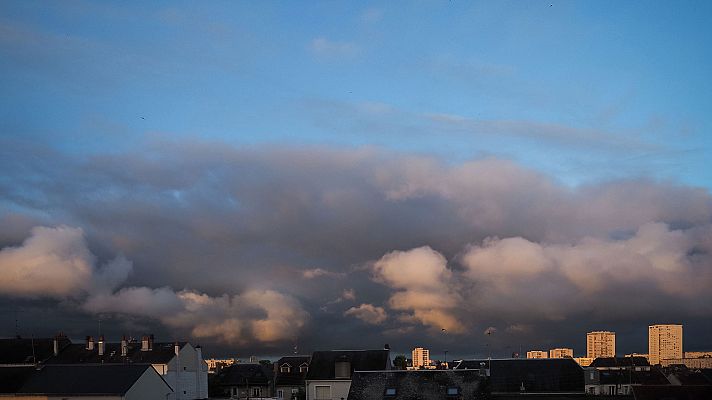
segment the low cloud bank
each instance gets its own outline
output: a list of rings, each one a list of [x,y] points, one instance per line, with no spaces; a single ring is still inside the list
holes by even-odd
[[[152,318],[160,321],[168,327],[178,329],[196,338],[210,338],[230,344],[246,344],[253,341],[266,343],[284,341],[304,326],[309,317],[296,299],[272,290],[248,290],[240,294],[231,296],[226,294],[216,297],[188,289],[176,291],[168,287],[155,288],[143,287],[125,287],[115,290],[125,282],[132,270],[132,263],[120,255],[100,268],[96,268],[96,258],[88,248],[83,231],[78,228],[61,226],[56,228],[40,227],[33,228],[31,236],[18,247],[8,247],[0,250],[0,295],[28,298],[44,298],[65,299],[78,302],[79,307],[91,313],[114,313]]]

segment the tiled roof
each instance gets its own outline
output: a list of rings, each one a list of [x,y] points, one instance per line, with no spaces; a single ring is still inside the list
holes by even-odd
[[[306,364],[308,367],[311,357],[309,356],[289,356],[280,358],[275,364],[276,365],[275,376],[275,384],[278,386],[300,386],[304,385],[305,379],[307,372],[300,372],[300,366]],[[290,367],[290,373],[282,372],[281,367],[287,363]]]
[[[25,338],[12,338],[8,339],[0,339],[0,364],[33,364],[36,362],[43,362],[52,356],[54,351],[53,338],[37,338],[33,339]],[[66,338],[59,339],[60,350],[70,345],[70,340]]]
[[[6,394],[15,393],[35,371],[35,366],[30,366],[28,367],[0,367],[0,394]]]
[[[69,366],[47,365],[36,371],[30,376],[16,393],[21,394],[66,395],[124,395],[146,371],[151,366],[147,365],[74,365]],[[166,383],[165,389],[167,394],[171,390]]]
[[[233,386],[246,385],[248,384],[252,386],[257,385],[268,386],[274,377],[273,370],[260,364],[234,364],[221,370],[221,372],[217,375],[217,379],[222,386]]]
[[[600,357],[595,359],[588,367],[603,368],[623,367],[638,366],[650,366],[648,360],[644,357],[634,356],[636,357]]]
[[[468,399],[479,398],[484,395],[482,382],[477,370],[428,370],[412,371],[392,370],[390,371],[359,371],[354,373],[349,393],[348,400],[393,399],[423,400],[436,399]],[[454,392],[448,397],[448,389]]]
[[[481,363],[490,368],[489,387],[492,392],[520,392],[523,385],[525,392],[533,393],[574,392],[583,392],[585,387],[583,370],[573,359],[564,358],[562,359],[497,359],[463,360],[454,368],[459,369],[479,369]]]
[[[93,350],[87,350],[84,344],[71,344],[61,351],[57,357],[54,357],[47,361],[47,364],[74,364],[78,363],[87,364],[98,364],[115,363],[128,364],[132,363],[141,364],[166,364],[175,357],[174,343],[153,343],[152,350],[146,351],[141,351],[141,342],[129,342],[127,356],[121,356],[121,347],[120,343],[106,343],[105,348],[104,355],[100,356],[98,352],[98,344],[95,342]],[[186,345],[186,342],[178,342],[181,348]]]
[[[390,365],[389,350],[334,350],[330,351],[317,351],[313,353],[306,380],[331,380],[335,379],[335,365],[337,358],[349,361],[351,365],[351,371],[364,371],[385,370],[390,369]]]
[[[599,371],[599,380],[600,384],[632,384],[659,385],[664,385],[669,384],[668,379],[658,370],[654,369],[649,371],[611,370],[605,370]]]

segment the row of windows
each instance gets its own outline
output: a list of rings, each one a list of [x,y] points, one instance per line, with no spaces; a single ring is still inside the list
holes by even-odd
[[[285,373],[290,373],[291,369],[291,367],[290,365],[285,363],[280,368],[280,372]],[[302,364],[301,366],[300,364],[299,371],[300,373],[304,373],[307,372],[308,368],[308,365],[306,364]]]

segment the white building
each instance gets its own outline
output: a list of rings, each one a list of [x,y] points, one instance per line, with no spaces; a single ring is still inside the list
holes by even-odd
[[[548,354],[546,351],[536,350],[531,350],[526,353],[527,360],[528,359],[543,359],[548,358]]]
[[[412,365],[413,369],[429,369],[432,363],[432,362],[429,356],[429,350],[421,347],[417,347],[412,350]]]
[[[549,358],[573,358],[573,349],[569,348],[556,348],[554,349],[550,349],[549,352]]]
[[[62,349],[59,354],[48,360],[46,364],[150,364],[167,383],[173,391],[167,400],[195,400],[208,398],[207,378],[208,372],[208,367],[202,356],[202,351],[199,345],[195,347],[186,342],[164,343],[154,343],[152,336],[144,336],[140,342],[130,340],[123,338],[120,343],[107,343],[101,336],[96,343],[92,337],[87,337],[85,344],[72,344]]]
[[[615,357],[616,353],[616,349],[615,332],[605,331],[596,331],[587,333],[587,353],[586,357],[594,359],[601,357]]]
[[[318,351],[313,353],[305,381],[307,400],[318,400],[347,399],[351,383],[351,378],[354,371],[374,371],[391,370],[390,354],[388,349],[382,350],[346,350]]]
[[[659,324],[649,326],[649,362],[653,365],[662,364],[663,360],[672,359],[683,359],[683,349],[682,345],[683,333],[681,324]]]

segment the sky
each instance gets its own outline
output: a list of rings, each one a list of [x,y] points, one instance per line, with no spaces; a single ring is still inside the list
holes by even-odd
[[[712,350],[712,168],[712,138],[709,112],[712,102],[711,2],[461,1],[402,2],[64,2],[0,1],[0,336],[49,336],[61,330],[77,340],[101,331],[110,337],[155,333],[158,339],[200,342],[207,356],[273,356],[338,348],[381,348],[385,342],[401,354],[416,346],[430,347],[433,358],[447,350],[451,357],[509,356],[513,351],[571,346],[577,356],[585,354],[585,333],[592,330],[616,330],[619,354],[647,351],[647,326],[656,323],[684,323],[684,350]]]

